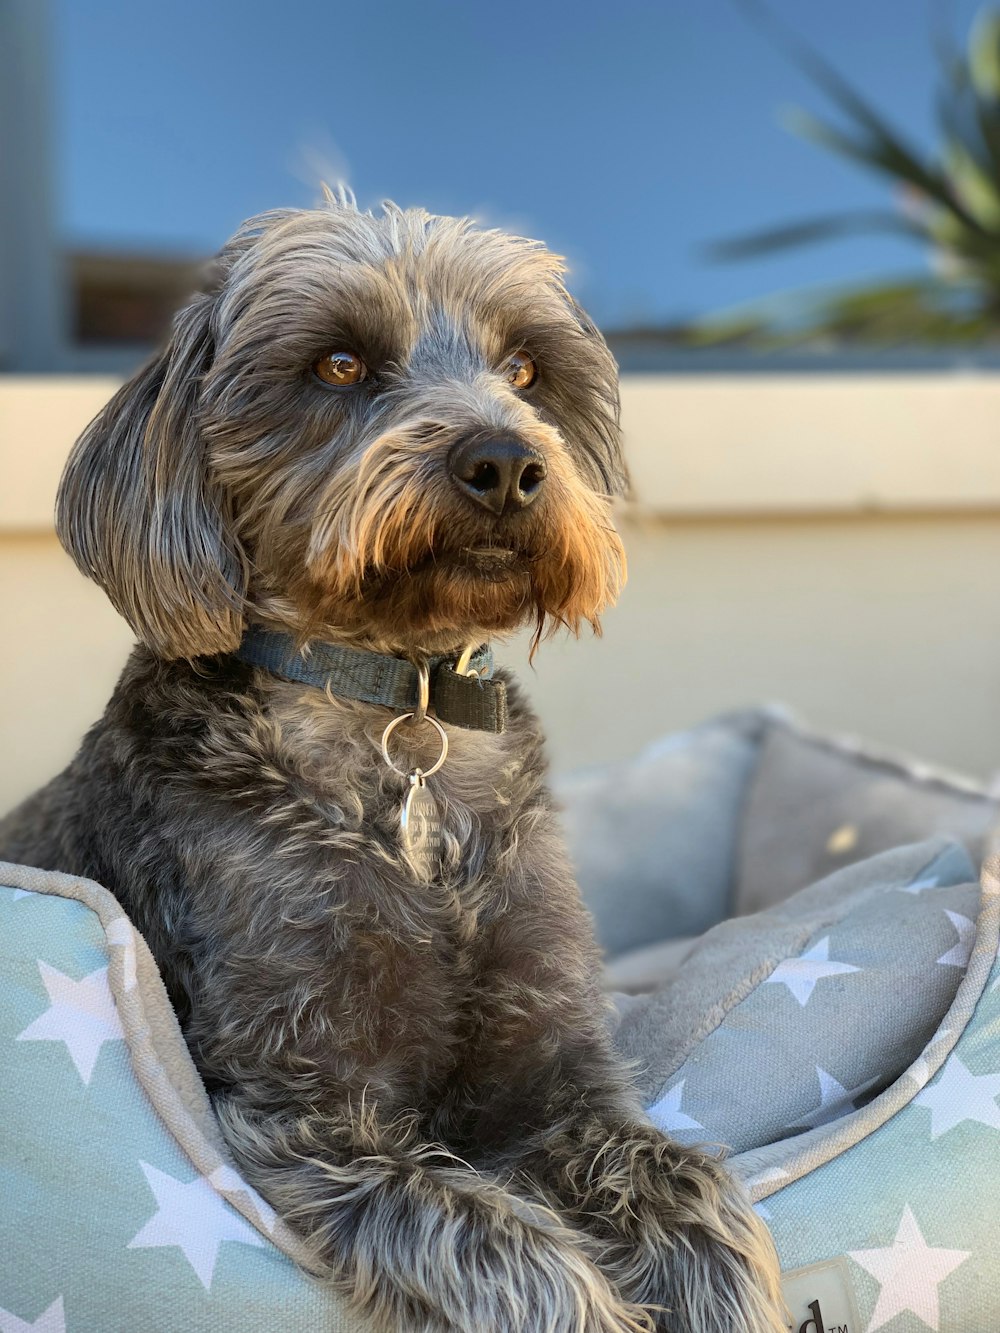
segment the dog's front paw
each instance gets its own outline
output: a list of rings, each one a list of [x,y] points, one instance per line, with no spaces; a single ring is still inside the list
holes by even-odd
[[[499,1227],[493,1224],[471,1239],[462,1254],[453,1298],[445,1307],[451,1316],[445,1323],[449,1333],[600,1333],[654,1333],[656,1320],[638,1305],[626,1302],[587,1256],[580,1237],[564,1228],[551,1214],[542,1224],[517,1217],[507,1217]]]
[[[665,1218],[670,1228],[670,1245],[662,1254],[661,1293],[671,1309],[658,1317],[657,1328],[676,1333],[787,1333],[789,1327],[780,1286],[779,1264],[771,1236],[738,1183],[728,1176],[715,1160],[700,1156],[680,1170],[673,1216]]]
[[[629,1134],[610,1144],[600,1160],[601,1170],[590,1205],[599,1204],[604,1223],[593,1229],[606,1242],[604,1250],[593,1254],[619,1289],[631,1300],[649,1309],[658,1333],[787,1333],[788,1325],[781,1293],[778,1261],[770,1235],[742,1189],[713,1156],[675,1144],[651,1128],[631,1127]]]

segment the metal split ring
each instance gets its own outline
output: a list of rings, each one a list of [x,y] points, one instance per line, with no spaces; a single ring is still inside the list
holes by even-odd
[[[413,716],[416,722],[420,723],[426,720],[430,697],[430,680],[428,664],[424,661],[415,663],[418,676],[418,698],[417,707]]]
[[[441,768],[448,754],[448,740],[446,732],[438,720],[425,712],[421,715],[417,712],[409,712],[392,719],[384,729],[381,739],[381,750],[384,760],[391,769],[402,776],[409,776],[411,769],[401,769],[394,764],[388,752],[388,740],[395,729],[402,723],[410,719],[432,725],[438,733],[441,741],[441,752],[437,760],[431,767],[421,770],[424,777],[431,776]],[[422,706],[426,711],[426,700]]]

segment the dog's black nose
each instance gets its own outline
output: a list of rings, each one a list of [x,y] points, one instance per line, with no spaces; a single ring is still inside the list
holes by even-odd
[[[451,476],[460,490],[479,505],[498,516],[526,508],[536,499],[542,488],[546,474],[545,459],[538,453],[514,438],[477,438],[456,444],[449,454],[448,465]]]

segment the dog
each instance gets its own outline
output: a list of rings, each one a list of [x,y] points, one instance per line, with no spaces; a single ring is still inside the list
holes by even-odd
[[[140,639],[107,707],[69,767],[0,824],[0,856],[96,879],[113,892],[149,943],[238,1169],[304,1239],[314,1269],[380,1330],[468,1333],[777,1333],[784,1328],[776,1258],[766,1229],[714,1155],[674,1143],[650,1126],[608,1036],[596,945],[559,834],[537,721],[511,678],[491,672],[486,643],[517,629],[595,626],[622,586],[626,565],[609,506],[627,483],[619,442],[617,367],[597,328],[567,292],[562,262],[538,243],[419,210],[362,211],[347,190],[328,191],[320,208],[269,212],[247,222],[218,254],[205,289],[177,316],[166,347],[118,391],[76,444],[58,492],[58,535],[81,569],[102,586]]]

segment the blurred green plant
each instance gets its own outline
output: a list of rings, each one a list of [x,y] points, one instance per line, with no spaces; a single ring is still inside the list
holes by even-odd
[[[940,143],[929,155],[914,147],[820,55],[777,24],[768,9],[750,0],[741,6],[769,28],[790,57],[841,112],[845,123],[840,127],[797,109],[790,118],[791,129],[810,140],[895,184],[895,207],[808,218],[712,245],[708,253],[717,260],[742,260],[850,234],[879,232],[905,236],[929,250],[929,274],[833,292],[805,293],[756,304],[706,319],[686,332],[694,345],[740,344],[767,347],[861,343],[882,345],[1000,343],[1000,9],[985,8],[974,22],[966,53],[941,35],[937,43],[943,79],[936,106]]]

